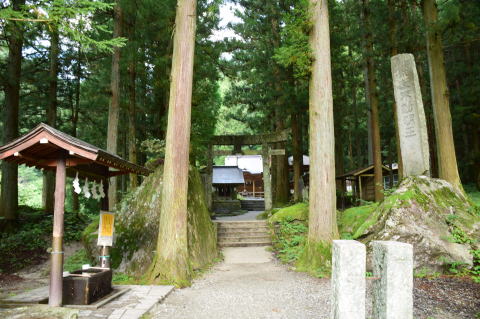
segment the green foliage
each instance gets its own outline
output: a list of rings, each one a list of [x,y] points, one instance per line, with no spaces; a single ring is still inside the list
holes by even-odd
[[[112,52],[114,47],[120,47],[125,45],[126,39],[120,38],[98,40],[96,37],[98,33],[111,34],[106,25],[96,23],[92,25],[92,15],[98,12],[103,12],[113,9],[114,3],[110,2],[83,0],[41,0],[31,4],[25,5],[21,11],[14,11],[12,7],[8,7],[0,10],[0,21],[7,21],[14,19],[28,23],[41,23],[46,25],[47,32],[58,32],[62,35],[82,45],[85,49],[92,48],[102,52]]]
[[[310,70],[313,58],[309,42],[309,33],[311,29],[311,21],[308,10],[309,6],[309,0],[301,0],[294,3],[290,11],[286,12],[283,16],[285,26],[282,30],[283,45],[277,49],[274,57],[279,63],[285,67],[293,67],[297,78],[307,78],[310,74]]]
[[[19,212],[19,222],[14,233],[0,233],[0,254],[2,257],[0,260],[0,268],[2,272],[11,273],[19,270],[28,266],[36,264],[47,259],[49,255],[47,251],[51,244],[53,221],[52,215],[46,214],[40,210],[22,206]],[[77,214],[65,212],[65,225],[64,242],[67,243],[80,240],[82,231],[90,221],[90,216],[82,214]]]
[[[419,278],[428,278],[432,277],[435,278],[441,275],[437,272],[430,272],[432,271],[428,268],[424,267],[415,272],[414,277]]]
[[[308,228],[304,223],[288,218],[279,221],[275,227],[275,233],[273,241],[273,247],[278,258],[285,263],[293,263],[297,261],[302,251],[305,241]]]
[[[64,266],[64,271],[72,272],[76,270],[82,269],[82,265],[88,264],[92,264],[92,260],[89,258],[85,250],[81,249],[76,252],[76,253],[69,257],[65,259]]]
[[[21,165],[18,172],[19,176],[18,182],[19,186],[18,193],[18,197],[19,205],[26,206],[39,209],[42,207],[42,193],[43,179],[41,171],[34,168]]]

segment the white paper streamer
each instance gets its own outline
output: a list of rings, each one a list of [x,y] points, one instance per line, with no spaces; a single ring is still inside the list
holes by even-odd
[[[86,199],[87,197],[87,199],[91,197],[91,194],[89,190],[88,181],[88,177],[87,179],[86,177],[85,182],[83,189],[84,195]]]
[[[80,194],[81,192],[80,182],[78,177],[78,173],[77,171],[75,179],[73,181],[73,185],[74,191],[76,194]]]
[[[105,198],[105,194],[104,189],[103,180],[101,180],[99,187],[99,194],[101,198]]]

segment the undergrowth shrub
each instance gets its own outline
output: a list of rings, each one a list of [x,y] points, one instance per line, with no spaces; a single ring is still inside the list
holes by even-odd
[[[0,272],[11,273],[18,271],[28,266],[34,265],[46,260],[50,257],[47,250],[51,247],[51,241],[53,226],[53,215],[44,212],[40,210],[24,206],[19,206],[19,217],[15,227],[15,232],[10,232],[0,233]],[[68,212],[65,212],[64,219],[64,243],[79,241],[83,230],[91,221],[94,216],[81,213],[77,214]]]
[[[278,222],[276,226],[274,241],[273,240],[274,249],[276,252],[278,257],[282,262],[287,263],[294,263],[299,257],[306,239],[308,229],[304,222],[296,221],[290,219],[286,219]]]

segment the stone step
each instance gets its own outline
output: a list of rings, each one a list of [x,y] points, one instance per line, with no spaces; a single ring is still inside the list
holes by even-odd
[[[268,226],[267,225],[265,221],[231,221],[227,222],[221,221],[216,221],[218,228],[255,228],[259,227],[263,228]]]
[[[262,242],[271,242],[270,237],[268,236],[253,236],[251,237],[224,237],[218,238],[218,242],[219,244],[226,243],[243,243]]]
[[[246,237],[253,236],[268,235],[269,233],[267,229],[257,230],[259,229],[248,229],[244,230],[232,229],[222,229],[218,231],[218,237],[233,236]]]
[[[266,246],[270,246],[272,242],[268,241],[263,241],[261,242],[227,242],[219,243],[218,246],[222,248],[223,247],[253,247]]]
[[[247,206],[249,207],[242,207],[242,210],[249,211],[265,211],[265,208],[263,207]]]

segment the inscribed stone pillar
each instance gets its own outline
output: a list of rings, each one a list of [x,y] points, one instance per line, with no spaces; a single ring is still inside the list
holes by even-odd
[[[271,160],[270,152],[268,144],[264,143],[262,146],[263,169],[264,194],[265,210],[271,210],[272,208],[272,188],[270,168],[270,158]]]
[[[429,152],[429,148],[426,121],[419,82],[413,54],[400,54],[391,58],[391,65],[395,97],[397,112],[401,154],[400,154],[403,164],[404,176],[419,175],[430,175]]]
[[[331,279],[332,291],[332,307],[331,318],[336,319],[365,319],[365,306],[366,284],[365,274],[366,272],[366,249],[364,244],[353,240],[334,240],[332,251],[332,275]]]
[[[376,278],[373,284],[373,319],[413,319],[413,250],[412,245],[394,241],[375,241],[372,243],[373,251],[373,274]]]

